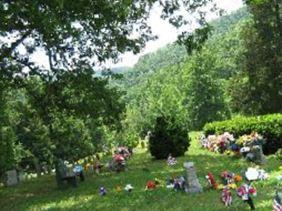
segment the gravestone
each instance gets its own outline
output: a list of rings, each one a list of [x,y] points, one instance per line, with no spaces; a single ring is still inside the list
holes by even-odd
[[[23,171],[19,171],[18,174],[18,178],[19,182],[25,181],[24,180],[24,172]]]
[[[187,182],[186,180],[187,185],[185,189],[185,192],[190,193],[199,193],[203,191],[201,184],[199,182],[193,162],[185,162],[184,165],[185,170],[186,168],[187,176]]]
[[[5,185],[8,186],[12,186],[18,184],[19,180],[18,179],[18,175],[16,170],[8,170],[10,171],[6,171],[6,178]]]
[[[94,173],[94,168],[92,164],[88,167],[88,171],[92,174]]]
[[[266,160],[262,150],[262,147],[258,145],[256,145],[252,147],[252,150],[251,150],[254,156],[253,158],[253,162],[257,163],[258,164],[265,164],[266,162]]]

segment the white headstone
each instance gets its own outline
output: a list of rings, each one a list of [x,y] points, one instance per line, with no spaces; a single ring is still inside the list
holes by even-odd
[[[18,184],[19,180],[18,182],[18,175],[16,170],[9,170],[11,171],[7,171],[6,174],[6,185],[8,186],[12,186]]]

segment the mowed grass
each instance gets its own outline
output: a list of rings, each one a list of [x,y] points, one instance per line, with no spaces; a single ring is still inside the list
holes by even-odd
[[[0,187],[0,210],[15,210],[19,211],[28,210],[175,210],[201,210],[205,211],[214,210],[248,210],[248,206],[241,201],[233,190],[233,203],[231,207],[227,208],[220,202],[221,191],[212,190],[197,194],[188,194],[174,191],[165,187],[160,187],[152,191],[145,191],[145,186],[147,181],[156,178],[164,180],[168,177],[177,176],[184,174],[183,165],[183,161],[194,161],[200,182],[204,186],[206,185],[205,176],[208,171],[212,171],[219,182],[219,175],[224,170],[228,170],[238,174],[252,165],[241,159],[235,158],[229,156],[212,153],[200,148],[194,133],[191,146],[185,156],[178,158],[178,164],[172,167],[167,166],[166,161],[153,160],[149,153],[145,152],[136,153],[132,159],[128,161],[128,167],[126,171],[121,173],[105,172],[100,175],[87,175],[86,181],[79,184],[77,188],[68,188],[62,191],[56,188],[54,176],[45,176],[27,181],[15,187],[6,188]],[[274,156],[269,156],[267,164],[262,167],[270,173],[270,179],[266,181],[255,182],[254,184],[259,194],[254,199],[257,210],[271,210],[272,203],[275,187],[279,186],[276,176],[282,173],[281,165],[281,161],[277,160]],[[129,183],[134,186],[134,190],[130,194],[124,191],[117,193],[114,188],[118,185],[124,186]],[[100,186],[105,186],[107,190],[107,195],[103,197],[99,196],[98,190]]]

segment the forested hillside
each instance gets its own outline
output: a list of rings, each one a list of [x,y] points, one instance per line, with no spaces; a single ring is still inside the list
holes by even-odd
[[[136,65],[123,74],[123,78],[115,82],[121,89],[127,92],[124,100],[127,104],[126,117],[124,124],[126,140],[132,139],[137,140],[139,135],[144,136],[152,127],[154,119],[159,115],[172,116],[183,125],[191,129],[199,129],[207,122],[214,120],[222,120],[230,117],[232,113],[229,105],[230,97],[227,91],[230,78],[238,73],[241,67],[242,54],[245,51],[241,37],[241,29],[250,16],[246,8],[242,8],[237,11],[212,22],[213,31],[210,37],[200,52],[195,52],[191,55],[188,55],[184,46],[174,43],[160,49],[156,52],[141,57]]]
[[[119,81],[126,89],[131,86],[137,84],[149,75],[163,68],[177,64],[183,63],[184,61],[188,59],[188,55],[185,46],[179,44],[176,42],[159,49],[155,52],[147,54],[141,57],[138,62],[135,66],[131,68],[121,67],[116,72],[116,68],[112,69],[113,73],[122,73],[124,76],[123,80]],[[245,7],[234,12],[229,15],[223,16],[220,18],[215,20],[210,23],[213,28],[212,34],[210,40],[215,39],[219,37],[225,36],[226,33],[230,33],[239,22],[247,18],[250,15]],[[220,42],[216,43],[220,45]]]
[[[257,44],[254,35],[248,35],[245,33],[253,33],[256,29],[254,25],[255,18],[262,18],[254,16],[255,12],[260,13],[263,11],[268,12],[269,18],[265,23],[260,19],[266,28],[270,26],[272,19],[270,18],[276,15],[271,13],[268,9],[263,6],[259,8],[242,8],[228,16],[225,16],[212,22],[213,30],[210,37],[203,46],[200,51],[195,51],[189,55],[185,52],[185,47],[181,46],[176,43],[169,45],[153,53],[143,56],[135,66],[127,72],[124,73],[124,77],[118,82],[121,89],[127,92],[125,96],[126,108],[126,117],[124,121],[125,135],[124,140],[130,140],[131,139],[138,140],[139,135],[144,136],[149,131],[153,129],[155,119],[160,116],[177,122],[190,130],[199,130],[208,122],[223,120],[239,114],[251,115],[256,114],[263,114],[269,112],[279,112],[282,104],[277,102],[276,107],[269,108],[265,102],[264,98],[276,100],[281,99],[277,85],[282,82],[267,84],[271,79],[264,81],[260,78],[255,82],[251,80],[252,76],[250,62],[254,52],[251,48],[250,43]],[[263,88],[259,83],[264,83],[266,88],[273,89],[272,94],[268,93],[263,93]],[[256,93],[259,89],[260,95],[256,97],[250,91],[254,87],[261,87],[256,89]],[[270,71],[264,75],[269,75],[274,74],[274,78],[278,79],[281,75]],[[281,63],[276,55],[276,60],[277,68],[281,67]],[[257,69],[252,71],[265,71],[263,65]],[[281,41],[276,40],[274,47],[281,45]],[[269,53],[273,53],[273,49],[268,49]],[[269,36],[266,34],[261,34],[262,37]]]

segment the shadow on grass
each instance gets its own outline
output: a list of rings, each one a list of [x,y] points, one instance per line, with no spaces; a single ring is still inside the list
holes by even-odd
[[[160,187],[153,191],[144,191],[146,182],[155,178],[166,180],[167,177],[178,176],[185,173],[183,169],[183,163],[186,161],[191,161],[195,163],[196,170],[201,184],[205,186],[206,183],[205,176],[209,171],[213,172],[219,182],[220,173],[225,170],[231,171],[235,173],[240,173],[252,164],[243,160],[229,156],[212,153],[203,149],[199,149],[197,143],[194,142],[185,156],[178,158],[178,163],[171,167],[167,165],[165,160],[152,160],[152,157],[147,153],[136,154],[128,163],[127,171],[118,174],[106,172],[100,175],[88,175],[85,182],[79,183],[78,188],[68,188],[63,191],[56,189],[55,178],[50,176],[45,176],[22,184],[17,187],[9,188],[0,188],[0,209],[5,210],[108,210],[193,210],[246,210],[247,206],[233,192],[234,204],[228,209],[224,207],[220,200],[221,191],[208,191],[200,194],[190,195],[183,193]],[[272,197],[274,192],[273,187],[277,184],[276,180],[273,177],[270,181],[257,183],[258,195],[254,200],[259,210],[270,210]],[[274,175],[279,173],[277,170],[281,163],[273,157],[269,157],[267,164],[262,167]],[[113,189],[118,185],[123,187],[128,183],[132,184],[135,190],[130,194],[124,191],[118,193]],[[108,192],[105,197],[99,197],[98,190],[100,186],[105,186]]]

